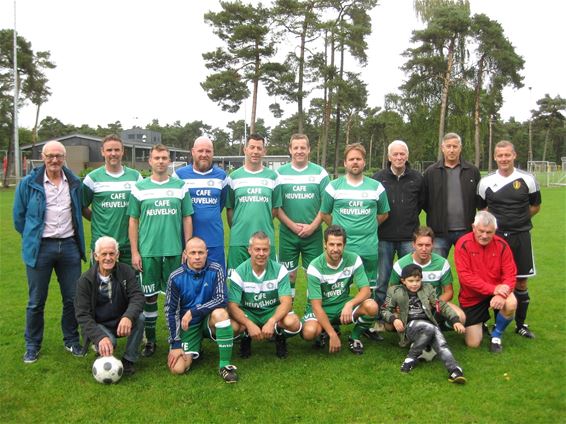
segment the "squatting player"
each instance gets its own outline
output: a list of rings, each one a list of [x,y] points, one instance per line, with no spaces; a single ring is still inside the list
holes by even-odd
[[[498,169],[480,180],[478,187],[479,203],[479,209],[485,208],[496,217],[498,226],[496,234],[505,239],[511,248],[517,268],[517,274],[514,292],[517,302],[517,308],[515,317],[516,327],[515,332],[524,337],[532,339],[534,335],[525,322],[530,299],[526,280],[536,274],[530,232],[532,225],[531,218],[540,211],[541,203],[541,192],[535,177],[531,174],[515,168],[514,163],[517,156],[513,144],[508,141],[501,141],[495,145],[494,156]]]
[[[362,261],[358,255],[350,251],[345,251],[347,235],[344,229],[337,225],[330,225],[324,232],[325,253],[313,260],[307,269],[308,303],[303,319],[304,323],[302,334],[305,340],[314,340],[324,331],[329,339],[329,352],[333,353],[339,351],[341,347],[340,339],[334,326],[344,325],[355,322],[349,342],[349,348],[355,354],[362,354],[364,348],[360,338],[361,334],[373,324],[378,312],[378,304],[370,298],[371,294],[368,281]],[[358,293],[352,298],[349,294],[352,283],[358,287]]]
[[[173,176],[182,179],[188,187],[194,208],[193,223],[193,234],[201,238],[206,242],[209,260],[220,264],[225,268],[224,237],[224,231],[222,217],[222,211],[225,205],[227,186],[227,177],[225,171],[212,163],[214,152],[212,141],[208,137],[202,136],[195,140],[191,151],[193,163],[174,171]]]
[[[229,299],[228,308],[231,318],[239,324],[238,332],[245,331],[240,347],[240,356],[247,359],[251,354],[251,341],[269,340],[274,336],[277,356],[284,359],[287,355],[286,339],[300,332],[301,324],[297,316],[292,310],[292,304],[291,291],[287,269],[282,265],[270,259],[270,239],[264,232],[258,231],[252,235],[249,241],[249,250],[250,258],[245,261],[234,270],[230,277]]]
[[[167,172],[170,161],[169,150],[165,145],[157,144],[151,148],[149,162],[152,172],[151,176],[135,184],[131,192],[129,208],[129,234],[132,251],[132,266],[141,273],[141,283],[145,298],[144,312],[145,320],[145,334],[147,342],[142,353],[143,356],[153,356],[156,346],[156,324],[158,313],[157,299],[159,292],[165,292],[168,279],[172,271],[180,266],[184,240],[188,240],[192,235],[192,219],[193,209],[189,193],[183,181],[176,178],[170,178]]]
[[[120,247],[119,261],[131,265],[131,254],[130,241],[128,237],[128,227],[129,223],[128,210],[130,192],[134,184],[143,179],[137,170],[126,167],[122,163],[124,152],[123,142],[116,134],[107,135],[102,141],[101,153],[105,161],[104,165],[91,172],[83,179],[83,216],[91,222],[91,251],[94,252],[94,244],[101,236],[111,236],[117,241]]]
[[[262,160],[266,153],[264,138],[257,134],[250,134],[244,148],[245,159],[243,166],[230,174],[228,181],[229,187],[226,205],[228,225],[231,227],[227,266],[229,273],[249,257],[248,248],[248,242],[251,235],[260,230],[265,232],[268,236],[272,246],[275,246],[273,217],[277,215],[275,210],[281,206],[280,192],[277,186],[277,174],[272,170],[263,166]],[[271,258],[275,260],[275,253],[274,248],[271,252]]]
[[[278,211],[278,217],[281,222],[279,236],[279,260],[290,272],[290,280],[293,298],[295,295],[295,284],[300,255],[302,255],[302,269],[307,269],[311,261],[322,253],[322,235],[320,207],[323,193],[329,181],[328,173],[321,167],[309,161],[310,146],[308,137],[304,134],[295,134],[290,137],[289,152],[291,156],[291,162],[277,169],[278,178],[277,183],[280,188],[282,204]]]
[[[173,374],[183,374],[189,369],[194,359],[199,357],[203,337],[209,337],[216,341],[219,352],[219,373],[226,383],[235,383],[238,379],[235,366],[231,365],[233,341],[233,329],[226,309],[227,301],[227,290],[225,278],[224,267],[220,264],[207,260],[207,247],[204,241],[198,237],[193,237],[186,243],[185,252],[186,263],[172,273],[168,281],[165,308],[165,313],[168,325],[170,349],[168,356],[168,367]]]

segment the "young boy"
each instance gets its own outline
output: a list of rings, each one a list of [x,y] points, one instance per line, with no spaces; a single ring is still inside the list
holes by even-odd
[[[435,310],[443,315],[457,333],[464,333],[465,329],[460,322],[457,314],[446,302],[438,300],[434,288],[428,284],[422,285],[422,268],[415,264],[409,264],[402,269],[401,280],[402,285],[391,286],[388,290],[386,299],[382,309],[382,315],[385,322],[392,324],[397,332],[401,333],[402,343],[406,339],[411,345],[408,355],[401,367],[402,372],[408,373],[417,365],[419,357],[427,345],[431,345],[443,362],[449,373],[449,382],[462,384],[466,382],[462,369],[454,358],[451,352],[434,316]],[[393,313],[398,307],[398,314]]]

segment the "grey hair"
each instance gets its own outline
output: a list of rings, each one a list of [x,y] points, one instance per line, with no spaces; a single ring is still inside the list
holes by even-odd
[[[45,154],[46,149],[47,151],[48,146],[56,145],[60,146],[63,150],[63,152],[66,156],[66,149],[64,145],[60,142],[56,140],[52,140],[45,143],[42,148],[42,154]]]
[[[270,246],[270,240],[267,234],[264,232],[260,230],[252,234],[252,235],[249,240],[249,246],[251,246],[254,239],[263,240],[267,239]]]
[[[98,238],[95,243],[95,247],[94,252],[97,253],[99,252],[103,244],[110,243],[114,245],[116,251],[118,252],[119,250],[119,243],[113,238],[109,236],[103,236],[99,238]]]
[[[496,230],[497,228],[497,220],[495,216],[489,212],[484,210],[480,211],[478,211],[475,216],[473,224],[474,224],[474,226],[480,225],[485,226],[493,226]]]
[[[397,146],[401,146],[404,147],[408,155],[409,151],[409,149],[407,144],[404,141],[400,140],[393,140],[388,146],[388,155],[391,155],[391,151],[393,147]]]
[[[461,145],[462,143],[461,137],[456,133],[452,132],[445,134],[442,140],[442,144],[443,143],[448,140],[455,139],[457,139],[459,144]]]

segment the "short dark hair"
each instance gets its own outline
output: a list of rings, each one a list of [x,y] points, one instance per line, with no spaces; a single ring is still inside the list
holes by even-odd
[[[101,142],[101,146],[104,146],[105,143],[111,141],[116,141],[120,143],[123,147],[123,142],[119,136],[115,134],[110,134],[103,138],[103,139]]]
[[[401,280],[403,280],[410,277],[417,277],[421,279],[422,279],[423,274],[422,273],[422,268],[418,265],[413,263],[406,266],[402,269],[401,278]]]
[[[353,143],[347,145],[344,151],[344,160],[346,160],[348,155],[350,151],[355,150],[359,151],[362,155],[363,159],[367,158],[366,157],[366,150],[364,146],[360,143]]]
[[[265,138],[261,135],[257,133],[253,133],[248,136],[245,144],[247,146],[250,140],[254,140],[261,141],[265,148]]]
[[[325,244],[328,240],[328,236],[342,237],[343,239],[344,244],[346,244],[346,237],[347,239],[346,231],[344,228],[338,225],[334,224],[333,224],[329,226],[328,226],[324,232],[324,240]]]
[[[289,144],[289,147],[291,147],[293,141],[296,140],[303,140],[303,139],[307,141],[307,146],[311,147],[310,146],[310,142],[308,136],[305,134],[300,133],[296,133],[291,136]]]
[[[162,144],[156,144],[151,147],[150,154],[150,156],[153,151],[159,151],[157,152],[164,151],[170,152],[169,148],[166,145]]]
[[[430,227],[426,226],[419,226],[415,232],[413,234],[413,242],[416,242],[417,238],[422,237],[430,237],[434,242],[435,236],[434,232]]]

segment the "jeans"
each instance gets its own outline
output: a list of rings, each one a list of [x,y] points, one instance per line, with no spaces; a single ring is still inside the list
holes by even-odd
[[[467,233],[469,231],[463,230],[459,231],[449,231],[446,237],[435,237],[433,251],[443,257],[447,259],[450,251],[451,247],[455,245],[460,237]]]
[[[378,249],[378,275],[375,293],[375,299],[379,305],[382,305],[385,299],[389,281],[393,266],[395,252],[397,255],[397,260],[413,251],[413,250],[411,241],[391,241],[379,240]]]
[[[139,349],[144,333],[144,316],[142,312],[137,318],[133,324],[131,332],[127,339],[125,351],[123,357],[131,362],[135,363],[139,357]],[[99,323],[98,326],[110,339],[115,349],[117,344],[116,328],[111,329]]]
[[[81,258],[78,246],[74,238],[65,239],[45,239],[41,241],[37,262],[35,267],[26,266],[29,298],[26,313],[26,324],[25,335],[26,349],[37,350],[41,348],[44,330],[44,311],[52,271],[55,270],[60,288],[63,306],[61,322],[61,326],[65,345],[71,345],[79,342],[78,324],[75,317],[74,302],[77,282],[81,274]]]
[[[419,319],[410,321],[407,325],[406,332],[407,339],[412,343],[407,357],[416,360],[420,356],[427,345],[431,345],[436,352],[446,368],[450,372],[455,368],[459,366],[449,348],[440,328],[429,321]]]

